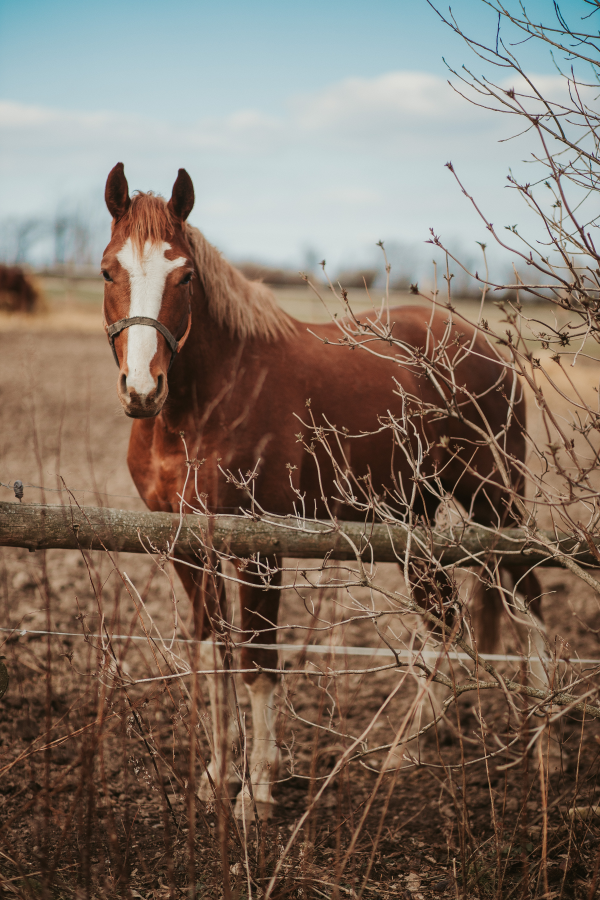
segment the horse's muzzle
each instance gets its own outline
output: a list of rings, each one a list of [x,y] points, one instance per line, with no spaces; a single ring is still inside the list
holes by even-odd
[[[125,414],[129,417],[134,418],[148,418],[155,417],[161,410],[163,404],[151,406],[140,406],[131,404],[124,407]]]
[[[134,418],[150,418],[159,414],[163,407],[168,395],[167,379],[163,374],[159,374],[155,388],[147,394],[140,394],[133,388],[127,387],[125,375],[120,375],[118,387],[118,395],[126,416]]]

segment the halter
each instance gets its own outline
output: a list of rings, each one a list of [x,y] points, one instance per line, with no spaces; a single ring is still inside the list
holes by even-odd
[[[175,354],[180,352],[189,334],[191,326],[191,303],[188,308],[188,321],[185,333],[178,342],[171,332],[158,320],[150,317],[140,316],[130,317],[121,319],[109,326],[105,321],[105,328],[116,364],[120,366],[114,343],[115,339],[121,332],[130,327],[137,324],[150,326],[154,328],[162,334],[171,350],[171,357],[167,372],[169,372],[175,358]]]

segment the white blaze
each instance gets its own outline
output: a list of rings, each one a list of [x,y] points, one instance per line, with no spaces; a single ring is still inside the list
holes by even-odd
[[[187,263],[184,256],[171,261],[165,257],[165,252],[172,248],[169,243],[152,244],[147,240],[141,258],[129,237],[117,255],[119,262],[128,273],[130,280],[130,305],[128,317],[142,316],[158,319],[162,303],[164,288],[169,272]],[[155,388],[155,382],[150,370],[150,364],[158,348],[158,332],[151,326],[137,324],[127,328],[127,364],[128,368],[127,385],[140,395],[145,396]]]

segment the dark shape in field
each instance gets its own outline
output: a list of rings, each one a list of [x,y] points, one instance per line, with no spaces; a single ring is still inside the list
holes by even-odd
[[[256,263],[248,262],[237,265],[237,267],[248,280],[261,282],[274,285],[301,286],[307,284],[300,273],[295,271],[262,265]]]
[[[360,269],[358,270],[349,270],[343,271],[337,275],[335,281],[339,283],[343,288],[347,289],[356,288],[358,289],[371,288],[379,272],[375,269]]]
[[[0,264],[0,310],[11,312],[21,312],[32,313],[39,310],[42,304],[42,293],[34,278],[19,267]]]

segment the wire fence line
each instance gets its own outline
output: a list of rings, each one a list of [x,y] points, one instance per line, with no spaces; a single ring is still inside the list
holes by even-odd
[[[99,488],[73,488],[69,487],[61,488],[54,488],[15,480],[14,482],[4,483],[0,481],[0,487],[4,488],[13,492],[20,500],[23,496],[22,492],[19,498],[17,491],[17,485],[20,484],[21,491],[25,488],[39,490],[49,493],[70,494],[91,494],[95,496],[109,497],[136,501],[146,506],[140,495],[118,494],[106,491]],[[237,513],[241,507],[225,507],[221,506],[218,511],[229,513]]]
[[[226,644],[221,641],[203,640],[174,637],[169,642],[182,644],[226,647],[233,650],[239,650],[250,647],[258,649],[311,653],[319,655],[352,655],[386,657],[398,657],[403,659],[458,660],[473,661],[468,654],[455,651],[446,651],[442,652],[425,650],[413,651],[402,649],[395,650],[385,647],[375,647],[340,645],[314,645],[281,643],[273,644],[250,642],[230,642]],[[109,640],[119,640],[149,642],[153,636],[112,634],[104,635],[76,632],[68,632],[0,627],[0,632],[13,634],[20,637],[28,635],[76,637],[82,639],[90,639],[101,640],[108,636]],[[515,654],[478,653],[478,657],[483,660],[501,662],[522,662],[531,657]],[[584,658],[557,659],[563,663],[585,665],[600,665],[600,659]],[[550,662],[550,657],[544,657],[545,661]]]
[[[111,497],[142,501],[139,495],[116,494],[97,488],[55,488],[23,482],[21,482],[22,487],[25,488],[40,490],[50,493],[65,493],[69,494],[74,493],[85,493],[104,496],[102,497]],[[17,479],[12,483],[4,483],[0,481],[0,486],[14,492],[17,484]]]

